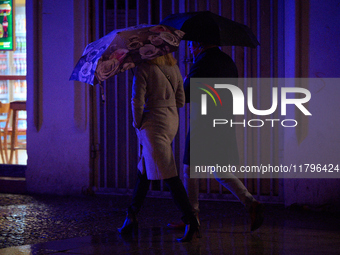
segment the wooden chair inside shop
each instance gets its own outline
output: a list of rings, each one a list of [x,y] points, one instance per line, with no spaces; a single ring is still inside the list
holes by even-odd
[[[7,122],[7,115],[9,111],[10,104],[8,103],[4,103],[0,102],[0,149],[1,159],[3,164],[6,164],[8,160],[5,157],[5,145],[4,141],[5,135],[5,130],[4,132]]]
[[[19,127],[19,121],[26,121],[26,116],[25,118],[19,117],[19,111],[26,111],[26,102],[18,101],[8,103],[1,103],[0,108],[0,114],[7,114],[6,122],[4,127],[1,127],[1,142],[0,142],[2,162],[12,164],[13,158],[13,154],[15,151],[16,161],[17,165],[19,160],[18,149],[26,149],[26,138],[23,142],[18,139],[19,136],[26,136],[26,128]],[[15,129],[14,136],[13,138],[13,125]],[[10,155],[8,155],[8,148],[10,148]],[[2,122],[4,120],[0,120]]]

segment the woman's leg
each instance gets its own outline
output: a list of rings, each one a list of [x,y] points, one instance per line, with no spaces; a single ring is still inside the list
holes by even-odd
[[[182,220],[187,224],[189,224],[190,216],[191,218],[194,214],[185,189],[182,182],[178,176],[163,180],[170,190],[172,196],[176,205],[183,215]]]
[[[189,200],[195,213],[198,213],[199,211],[199,198],[198,200],[199,194],[199,179],[197,178],[190,178],[190,165],[184,164],[183,173],[183,183],[185,187],[186,191],[188,195]]]
[[[133,214],[138,214],[143,204],[150,186],[150,180],[147,179],[147,175],[141,173],[138,169],[138,173],[136,183],[134,189],[131,203],[129,207],[128,208],[128,212],[135,213]]]
[[[169,188],[172,196],[176,205],[183,214],[182,220],[186,225],[184,236],[182,238],[176,239],[180,242],[188,242],[192,239],[194,234],[197,233],[197,237],[201,237],[199,230],[199,223],[197,219],[194,214],[192,207],[190,204],[188,197],[182,182],[178,176],[164,180],[166,184]]]
[[[183,171],[183,183],[185,188],[188,195],[189,200],[195,213],[199,213],[199,202],[198,198],[199,194],[199,179],[195,178],[190,178],[190,129],[186,137],[184,154],[183,161],[184,166]]]
[[[143,175],[139,170],[132,198],[132,201],[129,207],[128,206],[127,215],[125,221],[122,227],[118,229],[119,233],[124,234],[129,234],[133,232],[133,230],[136,230],[138,226],[138,222],[136,216],[140,210],[142,206],[146,196],[148,190],[150,185],[150,180],[148,180],[146,174]]]

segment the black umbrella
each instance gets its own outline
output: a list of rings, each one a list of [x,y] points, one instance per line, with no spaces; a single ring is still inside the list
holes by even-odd
[[[242,46],[255,48],[259,43],[256,37],[246,25],[236,22],[208,11],[202,11],[200,12],[191,12],[175,14],[172,14],[163,19],[160,24],[174,27],[183,31],[186,33],[182,40],[186,40],[209,43],[222,46]]]

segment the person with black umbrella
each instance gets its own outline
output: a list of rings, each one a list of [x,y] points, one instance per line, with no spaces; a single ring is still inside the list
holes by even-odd
[[[189,40],[188,45],[190,51],[194,58],[194,62],[184,83],[186,99],[186,103],[190,103],[190,78],[238,78],[238,71],[236,65],[230,56],[220,50],[219,45],[235,45],[255,47],[259,44],[255,36],[251,33],[250,29],[242,24],[235,22],[207,11],[208,12],[199,12],[176,14],[170,15],[163,20],[161,24],[169,25],[181,30],[186,33],[183,39]],[[233,193],[243,204],[250,214],[251,220],[251,232],[257,229],[263,224],[263,205],[254,198],[240,180],[232,174],[227,174],[223,179],[216,176],[216,180]],[[199,192],[198,179],[190,179],[190,132],[196,131],[191,129],[187,135],[184,157],[183,161],[184,165],[184,183],[191,203],[197,216],[199,211],[199,205],[198,198]],[[227,156],[229,163],[234,165],[238,164],[238,153],[235,129],[231,129],[228,138],[227,144],[228,148],[222,148],[229,152]],[[183,223],[171,223],[167,226],[175,228],[184,227]]]

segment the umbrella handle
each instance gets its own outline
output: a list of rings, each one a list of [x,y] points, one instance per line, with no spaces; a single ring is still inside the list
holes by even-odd
[[[101,82],[99,82],[101,95],[102,101],[102,103],[105,103],[106,97],[105,99],[104,87]]]
[[[100,87],[100,91],[102,100],[102,103],[105,103],[105,99],[106,101],[105,97],[104,88],[102,84],[102,81],[99,79],[98,78],[96,72],[94,73],[96,74],[94,74],[98,82]]]

